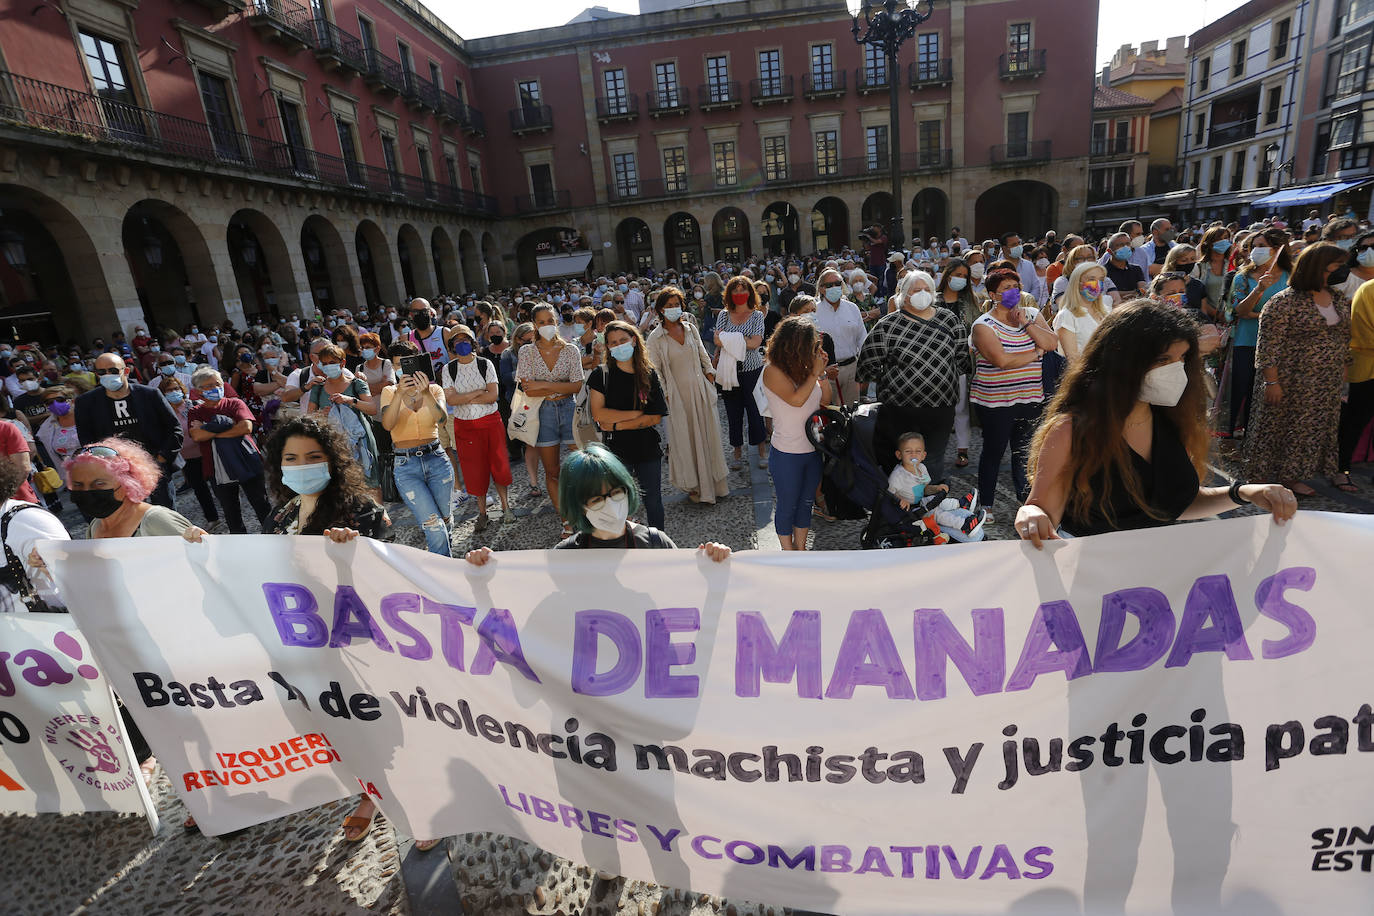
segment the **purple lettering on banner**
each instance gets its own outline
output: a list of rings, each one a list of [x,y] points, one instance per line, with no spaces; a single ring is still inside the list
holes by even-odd
[[[851,871],[851,852],[847,846],[839,845],[826,845],[821,847],[819,856],[820,872],[839,872],[846,873]]]
[[[1244,630],[1229,578],[1224,575],[1210,575],[1197,579],[1188,594],[1177,638],[1166,662],[1166,667],[1179,667],[1187,665],[1195,653],[1207,651],[1223,651],[1229,660],[1252,660],[1252,656],[1244,637]],[[1204,626],[1210,620],[1214,625]]]
[[[575,613],[571,683],[574,693],[590,696],[609,696],[623,692],[633,685],[639,674],[642,660],[639,629],[630,618],[615,612],[603,610],[583,610]],[[618,655],[615,665],[605,673],[597,673],[599,639],[603,634],[615,645]]]
[[[970,647],[942,609],[923,608],[915,610],[915,671],[916,693],[920,700],[943,699],[946,695],[946,660],[953,661],[974,695],[983,695],[1000,691],[1005,677],[1005,646],[1002,608],[973,609],[974,646]]]
[[[396,647],[398,654],[405,658],[418,661],[425,661],[433,656],[433,649],[423,634],[400,616],[404,613],[421,613],[421,596],[414,593],[394,593],[384,596],[380,603],[380,609],[383,620],[392,628],[411,640],[410,644],[398,643]]]
[[[312,592],[304,586],[292,583],[264,583],[262,586],[269,612],[284,646],[317,648],[325,646],[329,639],[328,627],[317,612],[317,602]]]
[[[855,685],[883,686],[891,699],[915,699],[915,695],[882,612],[878,608],[852,611],[825,696],[829,698],[851,699]]]
[[[1316,621],[1306,610],[1286,600],[1283,593],[1289,588],[1309,591],[1316,582],[1316,570],[1311,567],[1293,567],[1281,570],[1261,583],[1255,594],[1255,603],[1260,613],[1285,625],[1290,631],[1289,636],[1281,640],[1264,640],[1261,645],[1263,659],[1279,659],[1301,652],[1312,646],[1316,636]]]
[[[723,858],[722,853],[707,852],[704,847],[705,841],[710,841],[716,844],[720,844],[720,839],[716,837],[707,835],[699,835],[693,838],[691,845],[693,850],[701,857],[705,859],[715,860]]]
[[[464,671],[463,653],[464,649],[463,625],[471,626],[475,619],[476,609],[472,607],[446,604],[425,597],[423,604],[423,612],[427,615],[437,615],[440,619],[441,651],[447,664],[456,670]]]
[[[1054,671],[1065,671],[1068,681],[1091,673],[1092,668],[1084,637],[1072,607],[1067,601],[1057,600],[1040,604],[1035,613],[1018,662],[1006,685],[1006,691],[1029,689],[1037,676]]]
[[[860,864],[854,871],[856,875],[875,871],[887,877],[893,877],[893,873],[886,862],[884,852],[880,847],[869,846],[866,851]]]
[[[370,639],[383,651],[390,652],[394,651],[384,631],[374,618],[352,586],[338,585],[334,605],[334,620],[329,644],[331,648],[349,647],[354,638]]]
[[[693,664],[696,658],[696,646],[694,642],[678,643],[670,641],[674,632],[697,632],[700,628],[700,611],[696,608],[665,608],[646,611],[645,625],[645,698],[693,698],[699,695],[699,679],[697,675],[679,675],[671,673],[671,668]]]
[[[1156,588],[1139,587],[1119,590],[1103,596],[1102,614],[1093,666],[1096,672],[1118,672],[1142,670],[1154,664],[1167,652],[1175,634],[1176,622],[1167,597]],[[1135,615],[1139,625],[1138,633],[1124,646],[1120,644],[1127,614]]]
[[[735,674],[735,694],[740,697],[756,697],[760,695],[761,679],[771,683],[786,683],[796,676],[798,697],[821,699],[822,693],[820,613],[815,610],[797,610],[792,613],[780,643],[775,642],[767,623],[760,612],[750,611],[736,613],[737,637]]]
[[[539,679],[530,667],[524,657],[517,629],[508,609],[492,608],[477,627],[477,634],[481,642],[472,664],[471,673],[475,675],[489,674],[497,661],[507,664],[534,683],[540,683]]]
[[[75,676],[63,668],[60,662],[45,651],[34,649],[27,649],[16,653],[13,657],[15,664],[24,665],[33,662],[21,671],[21,675],[26,682],[37,687],[45,687],[51,685],[64,685],[70,683]]]

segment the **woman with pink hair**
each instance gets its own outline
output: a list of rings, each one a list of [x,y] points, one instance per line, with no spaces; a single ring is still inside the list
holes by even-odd
[[[146,501],[160,479],[160,469],[146,450],[133,441],[112,436],[81,448],[65,464],[69,492],[76,507],[90,520],[88,536],[92,538],[178,535],[197,543],[204,532],[174,510],[152,504]]]

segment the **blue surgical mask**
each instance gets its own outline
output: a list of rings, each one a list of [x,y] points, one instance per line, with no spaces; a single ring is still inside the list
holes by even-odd
[[[841,299],[843,295],[843,289],[840,287],[827,287],[825,290],[825,298],[831,303],[838,303]]]
[[[369,361],[376,357],[376,352],[375,348],[363,348],[361,351],[364,360]],[[275,360],[273,360],[271,364],[275,365]]]
[[[162,375],[169,377],[175,374],[176,370],[176,366],[170,363],[168,364],[159,365],[159,370]]]
[[[471,355],[473,351],[473,345],[470,341],[462,340],[455,344],[453,348],[455,353],[461,357],[465,357]]]
[[[575,322],[572,326],[572,332],[575,337],[579,337],[583,335],[586,329],[584,324]]]
[[[1366,248],[1359,251],[1357,255],[1357,261],[1361,267],[1368,268],[1374,268],[1374,249]]]
[[[1221,239],[1213,243],[1212,248],[1213,252],[1224,254],[1231,248],[1232,242],[1228,239]]]
[[[170,404],[175,405],[182,403],[185,397],[183,393],[179,391],[166,392],[165,397]]]
[[[1121,261],[1129,261],[1132,254],[1132,248],[1128,245],[1117,248],[1113,252],[1114,258]]]
[[[174,358],[174,362],[176,366],[184,366],[186,363],[186,357],[183,355],[175,355]]]
[[[331,474],[328,461],[304,465],[281,466],[282,484],[300,495],[309,495],[318,493],[327,487],[331,479]]]
[[[1336,240],[1335,244],[1343,250],[1349,251],[1353,248],[1355,241],[1354,237],[1349,239]]]
[[[206,401],[219,401],[223,396],[225,390],[221,387],[210,388],[202,389],[202,393]]]
[[[342,374],[343,366],[337,363],[331,364],[321,364],[321,369],[326,378],[333,379],[339,378]]]
[[[114,392],[118,391],[126,385],[123,375],[104,375],[99,378],[100,383],[107,391]]]
[[[264,357],[263,360],[264,364],[268,367],[275,368],[279,363],[279,357]],[[365,355],[368,351],[364,351]]]
[[[633,341],[629,341],[609,348],[609,353],[612,358],[618,361],[625,361],[631,359],[635,351],[635,345]]]
[[[964,277],[950,277],[948,287],[956,292],[961,292],[967,287],[968,279]]]
[[[624,293],[628,291],[628,284],[619,284],[618,288],[620,292]]]
[[[683,311],[681,307],[673,306],[675,307],[668,307],[663,310],[663,316],[667,321],[676,322],[680,320]]]
[[[1020,259],[1024,249],[1024,245],[1016,245],[1009,249],[1008,255],[1011,259],[1016,260]]]

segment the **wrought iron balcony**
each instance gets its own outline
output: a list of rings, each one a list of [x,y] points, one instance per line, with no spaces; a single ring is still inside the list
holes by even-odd
[[[880,91],[887,91],[891,85],[891,75],[886,68],[870,69],[866,67],[856,69],[856,89],[862,95]]]
[[[952,168],[952,149],[925,149],[903,152],[901,161],[903,172],[925,172],[944,171]]]
[[[648,113],[651,117],[656,118],[666,115],[686,115],[690,110],[690,101],[688,89],[684,87],[678,87],[667,92],[653,91],[646,93]]]
[[[1131,153],[1133,148],[1132,137],[1126,136],[1124,137],[1100,138],[1092,138],[1090,145],[1090,155],[1094,157],[1103,157],[1122,156]]]
[[[847,71],[843,70],[833,71],[827,72],[810,72],[804,78],[804,95],[807,99],[834,98],[842,97],[846,93]]]
[[[742,100],[740,82],[727,80],[708,83],[699,87],[698,96],[698,105],[701,111],[709,111],[730,109],[740,107]]]
[[[1049,161],[1051,157],[1051,140],[1037,140],[995,145],[990,149],[990,163],[995,166],[1005,166],[1029,164]]]
[[[247,16],[250,26],[261,35],[292,48],[302,48],[311,46],[315,36],[313,25],[315,17],[311,9],[285,0],[248,0]]]
[[[1250,118],[1243,121],[1214,125],[1210,128],[1208,138],[1208,147],[1213,148],[1253,138],[1256,134],[1257,118]]]
[[[509,114],[510,125],[513,133],[517,135],[523,135],[551,130],[553,125],[552,110],[549,105],[528,105],[510,109]]]
[[[421,110],[440,111],[442,106],[441,99],[441,90],[434,82],[412,71],[405,71],[406,85],[404,93],[407,103],[412,109]]]
[[[636,120],[639,116],[639,105],[638,96],[633,93],[624,93],[619,95],[597,97],[596,102],[597,119],[602,123],[606,123]]]
[[[316,57],[326,69],[346,72],[365,73],[367,69],[367,59],[360,39],[348,33],[332,22],[322,18],[311,19],[314,52]]]
[[[1043,74],[1046,69],[1047,53],[1045,49],[1026,49],[1028,50],[1013,51],[999,56],[999,74],[1002,79],[1034,78]]]
[[[914,61],[909,66],[909,82],[912,89],[930,88],[950,85],[953,79],[952,59],[939,59],[931,61]]]
[[[549,189],[531,194],[515,196],[515,209],[516,213],[538,212],[554,210],[567,209],[571,208],[571,195],[568,189],[559,190]]]
[[[752,105],[758,106],[774,103],[783,103],[791,101],[794,96],[794,78],[791,74],[771,77],[757,78],[750,81],[750,93]]]
[[[406,72],[400,63],[373,48],[365,50],[367,69],[364,75],[366,81],[374,90],[387,91],[397,95],[406,89]]]

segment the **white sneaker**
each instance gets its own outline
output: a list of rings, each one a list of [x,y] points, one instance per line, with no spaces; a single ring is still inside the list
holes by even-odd
[[[485,500],[486,506],[492,507],[497,505],[497,499],[493,493],[487,493]]]

